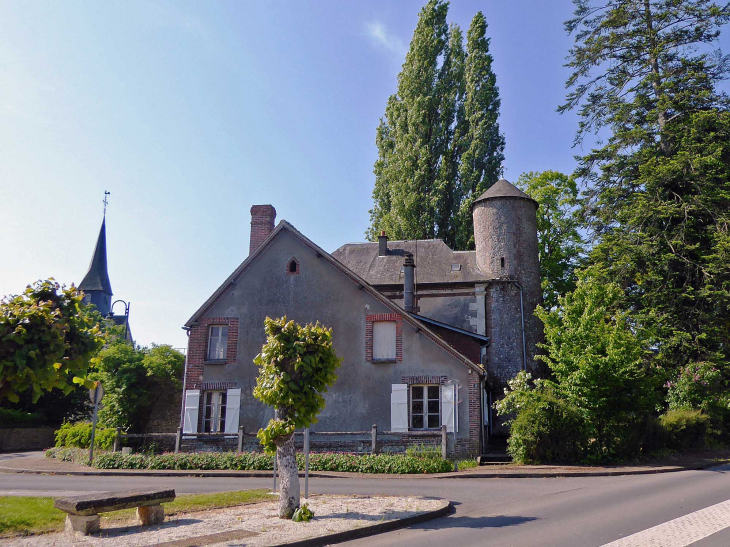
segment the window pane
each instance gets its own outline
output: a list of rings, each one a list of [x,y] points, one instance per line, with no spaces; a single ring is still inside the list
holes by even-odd
[[[418,400],[414,400],[412,404],[412,414],[423,414],[423,407],[424,409],[423,401]]]
[[[428,412],[431,414],[438,414],[439,412],[439,401],[437,400],[429,400],[428,403]]]
[[[431,414],[429,414],[428,419],[428,428],[436,428],[440,427],[439,418],[440,417],[436,414],[437,415]]]
[[[375,322],[373,325],[373,360],[395,360],[396,356],[396,326],[395,322]]]
[[[224,360],[226,357],[228,330],[228,326],[211,326],[209,333],[208,360]]]
[[[413,428],[416,429],[423,429],[424,420],[423,415],[414,415],[412,416],[413,424]]]
[[[421,386],[413,386],[412,389],[412,399],[414,400],[418,399],[422,400],[423,398],[423,387]]]
[[[428,398],[438,400],[439,398],[439,386],[428,386]]]

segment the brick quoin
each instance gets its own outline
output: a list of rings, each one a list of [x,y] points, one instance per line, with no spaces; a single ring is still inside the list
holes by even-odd
[[[251,218],[251,229],[249,254],[253,254],[260,246],[273,230],[275,225],[276,211],[274,207],[270,205],[255,205],[250,208]]]
[[[401,363],[403,359],[402,342],[402,314],[391,313],[389,314],[378,314],[366,315],[365,338],[365,345],[366,361],[373,362],[373,322],[381,322],[392,321],[396,323],[396,361]]]
[[[185,390],[192,389],[199,389],[203,381],[203,371],[207,356],[209,327],[213,325],[228,325],[228,335],[226,357],[226,364],[236,363],[238,340],[238,328],[239,322],[238,318],[222,317],[211,317],[199,320],[190,330],[190,335],[188,343],[188,355],[185,382]]]

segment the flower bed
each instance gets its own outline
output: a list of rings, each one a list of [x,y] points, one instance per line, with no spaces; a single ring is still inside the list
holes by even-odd
[[[273,457],[261,452],[236,453],[168,453],[160,455],[131,454],[125,455],[119,452],[99,452],[95,457],[93,467],[101,469],[140,469],[163,470],[273,470]],[[362,455],[335,453],[310,453],[310,471],[325,471],[398,474],[417,474],[447,472],[453,470],[453,463],[439,458],[423,458],[399,454]],[[46,456],[76,463],[85,464],[89,454],[82,450],[53,448],[46,451]],[[304,454],[296,454],[300,470],[304,468]]]

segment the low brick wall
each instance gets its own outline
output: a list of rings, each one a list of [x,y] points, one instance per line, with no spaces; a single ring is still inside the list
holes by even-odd
[[[0,429],[0,452],[4,452],[30,450],[42,450],[54,446],[55,442],[54,432],[57,428],[49,427],[41,428],[26,428]]]

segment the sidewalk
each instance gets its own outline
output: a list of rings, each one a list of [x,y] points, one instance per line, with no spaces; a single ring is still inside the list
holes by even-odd
[[[516,478],[579,477],[612,476],[666,473],[688,470],[704,469],[730,462],[730,451],[718,451],[672,458],[653,465],[615,466],[607,467],[571,466],[552,466],[546,465],[524,466],[511,464],[483,466],[456,472],[436,474],[421,474],[413,475],[367,474],[343,472],[326,472],[312,471],[309,475],[313,478],[363,478],[382,479],[386,478],[399,479],[405,478],[436,479]],[[0,457],[0,472],[11,473],[83,475],[81,476],[107,476],[234,477],[271,477],[273,471],[161,470],[111,470],[97,469],[44,457],[41,451],[14,455],[5,454]]]

